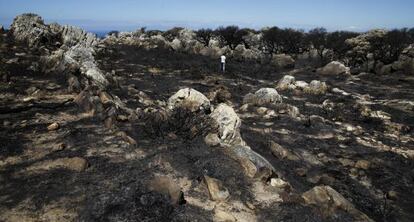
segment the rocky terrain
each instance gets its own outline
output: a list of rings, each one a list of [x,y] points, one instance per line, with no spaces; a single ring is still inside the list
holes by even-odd
[[[269,63],[259,62],[267,59],[255,47],[221,47],[212,39],[207,45],[195,40],[192,31],[182,30],[172,39],[146,33],[122,33],[102,39],[75,27],[46,24],[38,15],[27,14],[16,17],[9,30],[0,30],[0,221],[414,221],[414,91],[414,76],[410,73],[414,63],[414,53],[412,46],[405,49],[397,61],[386,65],[365,63],[379,72],[357,72],[337,60],[317,69],[287,55],[275,55]],[[366,34],[350,40],[355,53],[362,54],[370,35]],[[227,73],[218,73],[217,56],[223,53],[228,55]],[[252,46],[258,36],[250,35]]]

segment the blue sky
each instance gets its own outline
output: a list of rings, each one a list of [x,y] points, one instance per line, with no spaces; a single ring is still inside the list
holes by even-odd
[[[214,27],[233,24],[245,27],[257,28],[267,26],[274,26],[300,28],[307,29],[320,26],[333,30],[339,29],[361,31],[374,28],[414,27],[414,0],[200,0],[152,0],[148,1],[134,0],[70,0],[66,1],[54,0],[0,0],[0,23],[8,27],[15,16],[22,13],[31,12],[39,14],[48,22],[55,22],[80,26],[90,31],[107,30],[134,30],[142,26],[149,28],[165,29],[175,26],[182,26],[191,28]]]

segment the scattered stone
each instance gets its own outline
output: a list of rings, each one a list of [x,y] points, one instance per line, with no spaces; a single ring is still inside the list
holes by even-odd
[[[209,134],[205,136],[204,140],[207,145],[211,146],[215,147],[213,146],[218,146],[220,143],[220,138],[216,135],[218,134],[213,133],[209,133]]]
[[[322,75],[335,75],[350,74],[350,68],[339,62],[335,61],[334,61],[321,68],[319,68],[316,72]]]
[[[277,89],[280,90],[292,89],[296,88],[295,83],[295,77],[294,77],[290,75],[286,75],[280,80],[279,81],[277,85]]]
[[[137,145],[137,144],[136,140],[129,136],[128,136],[126,132],[121,131],[117,133],[117,136],[121,137],[123,140],[131,145]]]
[[[249,104],[245,104],[243,105],[238,109],[242,112],[247,112],[250,106]]]
[[[333,215],[337,209],[341,209],[349,213],[354,217],[356,221],[373,221],[367,216],[358,210],[347,200],[339,193],[335,190],[329,186],[317,186],[302,194],[302,198],[303,198],[306,204],[313,205],[324,212],[328,216],[333,216]]]
[[[237,159],[239,163],[242,167],[243,168],[246,175],[251,178],[254,178],[257,173],[258,170],[256,166],[250,159],[246,157],[244,158],[241,157]]]
[[[31,87],[30,87],[26,90],[25,91],[28,95],[32,95],[36,93],[36,92],[40,90],[36,87],[34,86],[33,86]]]
[[[298,156],[293,153],[287,149],[283,147],[277,143],[273,141],[270,141],[270,147],[272,154],[276,157],[280,159],[286,159],[294,161],[298,161],[299,160]]]
[[[312,80],[307,88],[304,89],[305,94],[306,93],[313,94],[317,95],[324,94],[326,93],[328,88],[325,82],[322,82],[318,80]]]
[[[388,191],[386,195],[387,198],[391,200],[397,200],[398,198],[398,193],[396,191],[390,190],[392,191]]]
[[[155,191],[165,195],[168,195],[170,199],[172,204],[183,204],[186,202],[184,197],[184,193],[182,192],[180,187],[178,185],[172,178],[164,176],[157,176],[149,182],[149,189],[153,191]]]
[[[256,112],[260,115],[265,115],[268,110],[266,107],[260,107],[258,108],[257,108]]]
[[[390,114],[383,111],[377,110],[379,111],[372,111],[369,113],[370,117],[375,118],[386,120],[391,120],[391,116]]]
[[[55,123],[50,124],[47,128],[48,131],[54,131],[60,128],[60,125],[59,124],[55,122]]]
[[[121,122],[125,122],[128,121],[128,117],[125,115],[117,115],[117,119],[116,117],[117,121]]]
[[[270,88],[261,88],[253,94],[249,93],[244,97],[243,102],[245,104],[249,104],[259,106],[275,104],[282,103],[282,98],[278,93],[276,89]]]
[[[106,105],[112,103],[112,99],[110,95],[106,92],[105,91],[101,91],[99,94],[99,98],[100,98],[102,104]]]
[[[355,162],[349,159],[343,158],[339,158],[338,160],[341,164],[342,166],[346,167],[350,167],[354,166]]]
[[[175,133],[169,132],[171,133],[167,133],[169,134],[167,135],[169,139],[175,140],[179,138],[178,137]]]
[[[60,143],[59,145],[53,148],[53,151],[57,151],[55,152],[61,151],[65,149],[66,149],[66,144],[64,143]]]
[[[210,198],[214,201],[225,201],[230,195],[230,194],[227,188],[225,187],[224,186],[220,180],[208,176],[204,176],[204,180],[207,186],[210,196]]]
[[[48,160],[36,163],[32,165],[28,168],[29,171],[33,171],[46,170],[44,171],[52,170],[60,168],[66,169],[78,172],[80,172],[84,171],[87,167],[88,166],[87,161],[83,158],[78,157],[75,157],[71,158],[61,158],[53,160]]]

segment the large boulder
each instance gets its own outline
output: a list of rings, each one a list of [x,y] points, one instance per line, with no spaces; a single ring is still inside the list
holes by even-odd
[[[306,192],[302,196],[306,204],[312,205],[316,207],[322,211],[326,216],[334,216],[338,209],[342,210],[350,214],[354,217],[355,221],[374,221],[366,215],[354,207],[355,206],[351,203],[339,193],[335,190],[329,186],[317,186]]]
[[[40,16],[33,14],[24,14],[16,17],[13,22],[11,26],[11,32],[16,40],[22,42],[26,42],[31,47],[35,46],[46,45],[51,45],[56,43],[56,41],[59,41],[60,35],[59,33],[53,33],[51,29],[46,25],[45,25],[43,20]]]
[[[240,131],[241,121],[240,119],[232,107],[224,103],[220,103],[214,110],[210,115],[210,116],[214,121],[218,128],[219,139],[220,138],[222,142],[229,143],[229,144],[235,141],[239,138],[240,138]]]
[[[238,45],[237,45],[233,52],[233,57],[238,60],[260,60],[262,56],[262,54],[259,50],[255,49],[246,49],[245,45],[244,44],[240,44]]]
[[[180,90],[168,99],[168,107],[171,111],[172,110],[178,107],[184,107],[190,109],[191,111],[204,110],[210,110],[210,102],[207,97],[198,91],[191,88],[185,88]]]
[[[400,64],[400,67],[397,68],[403,70],[408,74],[410,74],[414,75],[414,44],[410,45],[410,46],[403,50],[398,61],[398,64]]]
[[[345,65],[337,61],[333,61],[322,68],[319,68],[316,72],[322,75],[335,75],[350,74],[350,68],[345,66]]]
[[[282,98],[278,93],[276,89],[272,88],[261,88],[253,94],[251,93],[248,94],[244,97],[243,102],[245,104],[249,104],[259,106],[275,104],[280,103],[282,102]]]
[[[250,32],[248,34],[243,36],[243,39],[245,43],[250,47],[247,48],[252,49],[260,49],[262,42],[263,34],[261,33],[257,34]]]
[[[295,66],[295,61],[290,55],[284,54],[276,54],[278,55],[274,55],[271,61],[272,64],[279,68],[294,68]]]

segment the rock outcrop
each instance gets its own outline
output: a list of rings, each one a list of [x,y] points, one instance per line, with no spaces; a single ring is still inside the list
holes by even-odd
[[[289,55],[285,54],[276,54],[278,55],[274,55],[271,62],[272,64],[279,68],[294,68],[295,64],[295,60]]]
[[[319,68],[316,72],[322,75],[337,75],[350,74],[350,68],[345,66],[345,65],[337,61],[333,61],[322,68]]]
[[[55,44],[56,41],[61,41],[59,33],[53,33],[49,26],[46,25],[41,17],[35,14],[22,14],[24,15],[17,16],[14,20],[11,26],[10,30],[16,40],[22,42],[26,42],[29,46],[33,47],[37,47],[41,45],[50,45]]]
[[[106,88],[108,84],[108,81],[102,71],[97,66],[94,56],[98,41],[95,35],[88,33],[77,27],[65,26],[61,26],[55,23],[54,24],[46,25],[40,16],[33,14],[23,14],[15,18],[11,27],[11,32],[16,40],[26,42],[31,46],[36,47],[46,47],[52,49],[51,53],[47,50],[45,55],[43,55],[44,71],[57,72],[62,72],[66,70],[72,70],[78,68],[85,77],[89,79],[102,89]]]

